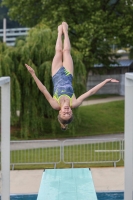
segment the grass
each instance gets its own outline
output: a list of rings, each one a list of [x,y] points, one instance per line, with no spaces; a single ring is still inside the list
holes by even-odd
[[[102,142],[80,145],[75,145],[65,146],[64,149],[64,157],[63,155],[64,163],[61,158],[60,151],[60,147],[44,148],[33,149],[19,150],[11,151],[11,164],[15,163],[15,169],[36,169],[49,168],[53,168],[53,164],[52,163],[57,163],[57,168],[70,168],[73,162],[75,166],[80,167],[112,167],[114,164],[114,162],[117,162],[117,166],[123,166],[123,161],[121,158],[120,152],[113,152],[110,150],[119,150],[121,145],[121,143],[117,141],[113,141],[115,142]],[[110,151],[104,152],[96,152],[97,149],[97,151],[102,150],[108,150]],[[49,164],[42,164],[45,163],[51,163],[51,165]],[[40,163],[39,165],[35,163]],[[80,164],[76,163],[80,162]]]
[[[92,100],[95,99],[93,100],[98,99],[103,99],[113,97],[118,97],[120,95],[116,94],[95,94],[91,96],[86,99],[87,100]]]
[[[78,136],[83,135],[83,136],[88,135],[110,134],[117,133],[123,133],[124,131],[124,101],[118,101],[114,102],[99,104],[88,106],[84,106],[79,108],[79,113],[81,117],[81,120],[80,125],[78,128]]]

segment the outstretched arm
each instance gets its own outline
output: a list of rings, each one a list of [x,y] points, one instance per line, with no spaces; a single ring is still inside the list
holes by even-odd
[[[50,94],[47,89],[41,82],[37,77],[34,70],[29,66],[30,65],[25,64],[26,67],[29,72],[32,76],[37,85],[39,89],[44,95],[47,100],[53,108],[58,110],[58,105],[55,101]]]
[[[88,97],[94,94],[106,84],[106,83],[111,82],[120,82],[118,80],[114,79],[107,79],[105,80],[91,89],[85,93],[83,94],[79,97],[78,97],[74,106],[75,107],[77,107],[82,104],[83,101]]]

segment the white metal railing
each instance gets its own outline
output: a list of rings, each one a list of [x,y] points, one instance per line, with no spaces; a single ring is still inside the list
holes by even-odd
[[[125,150],[125,145],[124,138],[121,142],[122,147],[122,151],[121,156],[122,154],[122,159],[124,162]]]
[[[71,139],[73,140],[68,139],[66,140],[43,140],[21,141],[11,141],[10,150],[10,155],[12,168],[13,170],[15,165],[48,164],[54,164],[55,168],[57,163],[58,164],[62,162],[66,164],[70,164],[74,167],[74,164],[90,164],[113,163],[115,167],[117,165],[115,164],[121,160],[125,161],[124,160],[124,141],[121,139]]]
[[[63,148],[64,146],[63,153],[63,162],[66,163],[70,164],[85,163],[90,163],[88,164],[97,163],[114,163],[114,166],[116,166],[116,163],[120,161],[122,158],[122,150],[123,152],[122,146],[122,142],[115,139],[107,140],[101,140],[87,139],[83,140],[65,140],[63,143]]]
[[[28,32],[30,28],[12,28],[10,29],[6,29],[6,37],[5,38],[7,45],[12,46],[14,46],[16,38],[19,36],[23,36],[27,35]],[[4,32],[3,29],[0,29],[0,37],[3,37]]]
[[[56,168],[56,164],[60,162],[61,162],[61,145],[60,141],[56,140],[34,140],[30,141],[11,141],[11,149],[10,153],[12,169],[14,168],[14,165],[19,165],[36,164],[54,164]]]

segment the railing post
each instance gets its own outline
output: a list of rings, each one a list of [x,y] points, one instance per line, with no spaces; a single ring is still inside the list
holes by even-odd
[[[61,162],[63,162],[64,158],[64,141],[61,145]]]

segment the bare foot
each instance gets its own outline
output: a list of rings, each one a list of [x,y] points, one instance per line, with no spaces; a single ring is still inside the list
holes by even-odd
[[[63,32],[63,28],[62,24],[58,26],[58,33],[62,34]]]
[[[62,22],[63,32],[63,33],[68,32],[68,24],[66,22]]]

